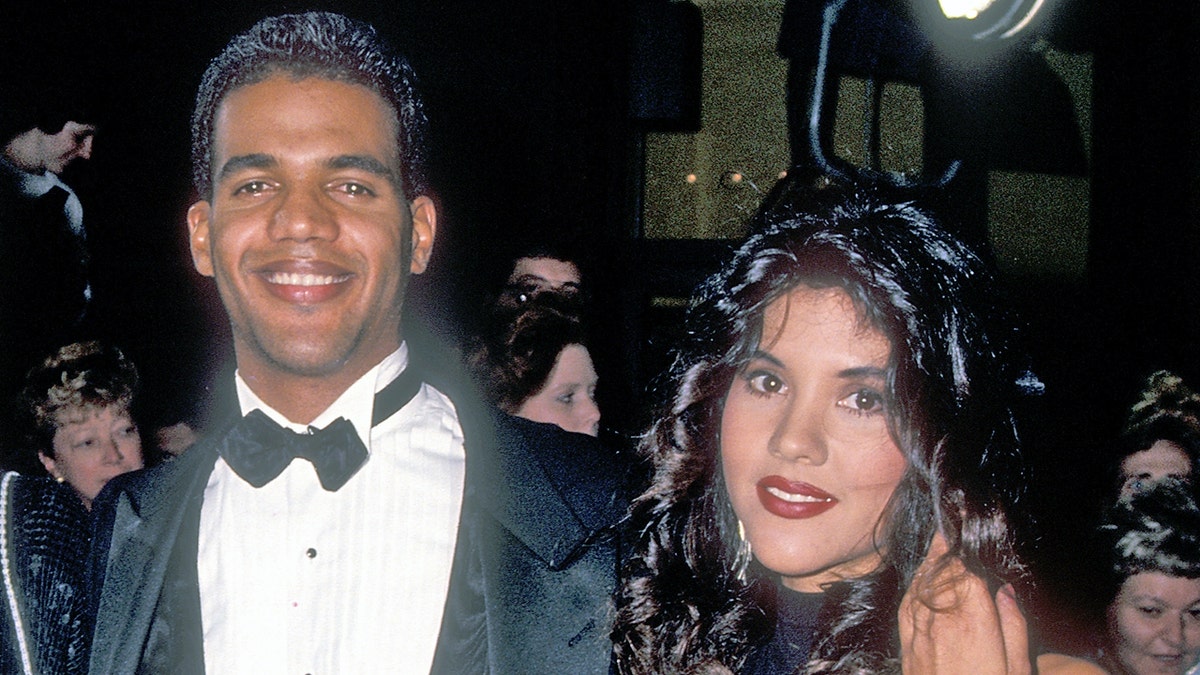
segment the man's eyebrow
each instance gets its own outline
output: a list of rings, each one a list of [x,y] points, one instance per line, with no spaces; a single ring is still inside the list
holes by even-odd
[[[242,155],[231,157],[222,165],[216,177],[218,182],[231,174],[244,169],[251,168],[270,168],[278,165],[277,160],[270,155],[262,153],[254,153],[252,154]]]
[[[374,157],[367,155],[339,155],[327,160],[326,165],[328,169],[356,169],[368,172],[390,180],[395,180],[395,174],[391,169]]]

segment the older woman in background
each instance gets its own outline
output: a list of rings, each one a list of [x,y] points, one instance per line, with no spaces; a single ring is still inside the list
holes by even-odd
[[[1167,478],[1121,500],[1111,509],[1102,530],[1111,552],[1109,603],[1106,614],[1106,640],[1099,659],[1101,664],[1116,675],[1180,674],[1191,672],[1200,660],[1200,510],[1188,486],[1179,480]]]
[[[54,479],[72,486],[87,509],[106,483],[117,475],[142,468],[144,462],[141,438],[132,413],[139,386],[139,377],[135,366],[118,348],[98,342],[82,342],[64,346],[29,372],[19,403],[27,449],[36,453],[41,464]]]

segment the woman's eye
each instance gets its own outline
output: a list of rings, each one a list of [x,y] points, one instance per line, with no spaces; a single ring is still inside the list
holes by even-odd
[[[879,393],[870,389],[861,389],[854,392],[839,402],[839,404],[850,409],[859,414],[876,414],[883,411],[883,396]]]
[[[752,392],[764,395],[769,395],[778,394],[784,391],[786,386],[783,380],[777,374],[767,371],[756,371],[747,374],[746,378],[749,387]]]
[[[574,396],[574,392],[568,392],[570,393],[563,394],[558,397],[559,402],[565,405],[569,405],[573,402]]]
[[[1142,606],[1137,609],[1142,613],[1151,616],[1155,616],[1160,615],[1161,611],[1158,607],[1148,606]]]

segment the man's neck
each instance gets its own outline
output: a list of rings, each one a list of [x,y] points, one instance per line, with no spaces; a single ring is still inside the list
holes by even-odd
[[[46,166],[40,152],[39,134],[44,135],[39,129],[33,128],[14,137],[5,145],[2,152],[4,159],[18,169],[33,174],[43,174],[46,170]]]
[[[394,350],[375,359],[365,359],[356,365],[351,364],[335,373],[319,376],[306,376],[262,367],[262,363],[255,360],[238,359],[238,373],[245,385],[265,404],[295,424],[307,425],[327,410],[352,386],[391,355]]]
[[[282,377],[275,373],[268,377],[264,377],[239,369],[241,377],[258,398],[292,422],[298,424],[309,424],[332,405],[365,371],[348,379],[340,376],[336,378],[302,378]]]

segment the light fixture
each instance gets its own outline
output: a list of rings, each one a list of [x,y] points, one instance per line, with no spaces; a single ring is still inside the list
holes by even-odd
[[[938,3],[944,15],[949,19],[963,18],[972,20],[977,18],[980,13],[984,11],[993,4],[994,0],[939,0]]]
[[[945,36],[952,39],[976,42],[989,42],[1006,41],[1023,34],[1043,11],[1048,0],[914,0],[914,8],[917,13],[924,16],[924,22],[932,34]]]

